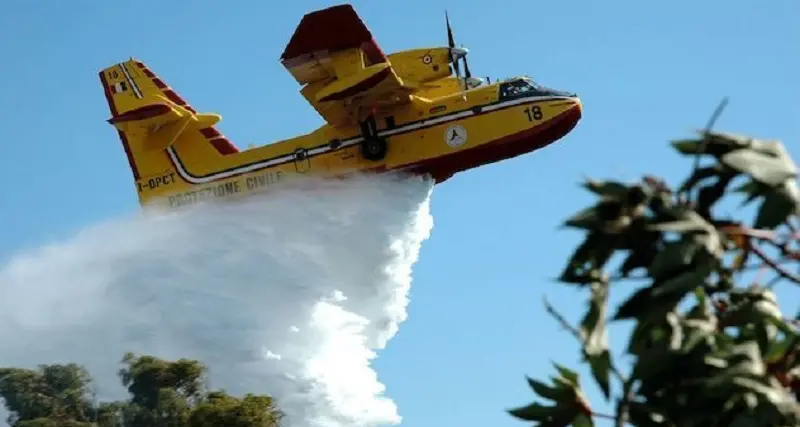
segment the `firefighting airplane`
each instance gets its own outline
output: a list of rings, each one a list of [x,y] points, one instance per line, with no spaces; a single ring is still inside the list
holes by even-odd
[[[405,50],[385,56],[352,6],[343,4],[304,15],[280,58],[283,65],[302,87],[301,93],[327,123],[313,132],[282,141],[241,151],[215,128],[222,116],[214,113],[199,113],[147,66],[134,58],[104,69],[99,74],[111,112],[108,122],[117,129],[135,180],[140,204],[165,203],[172,208],[212,199],[234,197],[268,189],[279,183],[304,174],[342,176],[352,172],[404,171],[430,175],[439,184],[456,173],[530,152],[562,138],[575,127],[581,116],[581,101],[575,94],[544,88],[526,76],[492,83],[471,76],[466,60],[467,48],[456,47],[448,18],[446,22],[449,46]],[[465,66],[462,78],[459,61]]]

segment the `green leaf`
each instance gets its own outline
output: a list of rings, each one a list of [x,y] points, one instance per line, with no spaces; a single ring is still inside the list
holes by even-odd
[[[758,182],[750,178],[748,181],[732,189],[731,191],[737,193],[741,193],[747,195],[757,195],[762,193],[765,189],[769,188]]]
[[[753,302],[755,311],[760,315],[762,319],[782,319],[783,315],[778,304],[777,298],[774,292],[767,288],[757,289],[757,297]]]
[[[591,366],[593,376],[603,392],[606,399],[610,398],[609,374],[611,367],[611,361],[609,351],[605,318],[608,289],[608,285],[600,282],[594,282],[591,287],[592,292],[588,310],[581,323],[580,330],[584,344],[584,353]]]
[[[703,342],[708,343],[711,338],[716,334],[716,322],[706,319],[693,319],[683,321],[685,338],[683,342],[681,350],[685,353],[688,353],[695,349],[695,347]]]
[[[673,310],[682,299],[697,286],[701,286],[710,273],[707,269],[699,267],[690,269],[662,282],[657,282],[650,286],[640,289],[635,292],[617,308],[614,320],[635,318],[641,321],[658,318]]]
[[[728,360],[733,364],[725,373],[729,375],[754,376],[763,376],[766,372],[766,367],[763,361],[761,352],[758,343],[751,341],[747,341],[736,345],[729,349],[730,353]]]
[[[732,190],[732,192],[741,193],[746,196],[744,201],[739,205],[742,207],[747,205],[770,190],[770,188],[752,179],[749,180],[749,181],[736,188]]]
[[[744,148],[751,146],[755,140],[754,138],[746,135],[729,132],[711,131],[700,131],[699,133],[704,136],[715,145],[725,146],[733,149]]]
[[[737,171],[748,174],[755,180],[771,187],[780,185],[787,180],[795,176],[797,172],[791,163],[787,164],[786,159],[771,157],[751,149],[740,149],[729,153],[723,156],[721,160],[723,164]]]
[[[622,198],[628,193],[629,187],[621,182],[608,180],[604,181],[600,181],[589,178],[581,186],[598,195],[615,198]]]
[[[659,230],[659,231],[684,233],[691,232],[710,232],[714,229],[712,225],[701,216],[695,212],[685,212],[679,220],[652,224],[648,228],[652,230]]]
[[[702,138],[687,139],[683,139],[671,141],[671,145],[680,153],[689,156],[697,155],[696,154],[700,145],[705,141],[705,146],[702,152],[709,155],[713,155],[718,157],[732,150],[749,146],[753,138],[735,134],[709,131],[698,131]]]
[[[692,291],[698,286],[702,286],[704,281],[710,273],[704,269],[696,268],[694,269],[689,269],[664,281],[658,283],[654,288],[652,294],[653,297],[659,297],[674,294],[680,294],[681,298]]]
[[[692,139],[682,139],[670,141],[670,144],[680,153],[686,155],[693,155],[697,153],[703,140],[701,139],[694,138]]]
[[[728,167],[749,175],[755,180],[770,187],[778,186],[798,175],[798,169],[783,145],[778,141],[754,140],[750,147],[732,151],[721,157],[720,161]]]
[[[796,182],[791,181],[765,194],[764,200],[760,207],[754,224],[754,228],[761,229],[773,229],[786,221],[789,216],[796,212],[800,203],[798,193]]]
[[[697,287],[693,292],[697,301],[697,307],[702,309],[705,311],[708,307],[708,295],[702,287]]]
[[[680,316],[674,309],[665,314],[665,328],[662,330],[663,334],[663,338],[667,344],[667,347],[670,352],[675,352],[679,350],[684,339],[684,326]]]
[[[593,418],[588,416],[585,414],[579,414],[572,422],[571,427],[593,427],[594,425]]]
[[[590,281],[599,279],[602,274],[602,268],[608,261],[616,249],[615,243],[617,239],[602,232],[593,232],[588,234],[582,243],[575,249],[559,279],[560,280],[567,283],[584,284]]]
[[[510,410],[507,411],[514,417],[527,421],[544,421],[554,415],[558,410],[557,406],[546,406],[535,402],[528,405]]]
[[[797,404],[790,395],[783,390],[775,387],[771,387],[751,378],[738,377],[732,379],[732,382],[737,385],[752,391],[769,402],[777,408],[791,408]]]
[[[674,272],[684,270],[692,261],[699,247],[698,242],[691,240],[681,240],[666,244],[661,252],[655,257],[653,261],[648,267],[648,272],[655,280],[672,275]]]
[[[582,210],[566,220],[563,224],[563,226],[589,230],[599,229],[602,225],[602,221],[599,217],[595,207],[590,207]]]
[[[574,387],[578,388],[580,387],[578,374],[574,371],[567,368],[557,363],[554,362],[552,363],[562,378],[564,378],[568,383]]]
[[[770,345],[765,353],[764,360],[769,363],[775,363],[783,359],[788,351],[798,344],[795,337],[788,337],[776,340],[770,343]]]
[[[745,290],[734,290],[729,295],[730,305],[724,314],[721,315],[726,325],[739,327],[750,326],[756,326],[761,329],[768,325],[772,326],[772,329],[783,329],[782,323],[782,314],[775,295],[771,290],[764,288],[758,288],[754,289],[750,288]]]
[[[557,388],[549,386],[544,383],[526,376],[528,384],[532,388],[534,392],[543,397],[557,402],[566,397],[568,397],[573,393],[562,388]]]
[[[592,373],[595,379],[602,391],[607,401],[610,397],[610,375],[612,364],[611,358],[609,350],[605,350],[598,354],[587,355],[587,358],[589,362]]]
[[[553,363],[559,375],[551,377],[555,387],[549,386],[528,377],[528,383],[537,394],[555,401],[556,406],[548,406],[535,402],[526,406],[510,410],[509,412],[516,417],[531,421],[538,421],[537,426],[567,427],[576,417],[580,413],[585,412],[589,409],[589,404],[579,387],[579,379],[577,373],[554,362]]]

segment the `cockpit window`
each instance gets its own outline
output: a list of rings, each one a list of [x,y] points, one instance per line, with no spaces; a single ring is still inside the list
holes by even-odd
[[[506,98],[514,98],[531,94],[535,91],[535,87],[525,80],[519,79],[501,85],[501,97]]]
[[[547,88],[538,84],[528,77],[524,77],[505,82],[500,84],[499,91],[500,100],[504,100],[532,96],[560,96],[571,97],[576,95],[567,92],[559,91]]]

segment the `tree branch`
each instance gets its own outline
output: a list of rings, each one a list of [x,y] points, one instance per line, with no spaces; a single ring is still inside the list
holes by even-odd
[[[758,229],[745,227],[740,224],[735,225],[728,225],[723,227],[723,229],[726,233],[736,235],[742,235],[758,239],[776,243],[781,239],[778,239],[778,235],[775,231]],[[800,231],[794,230],[792,228],[792,234],[786,236],[786,240],[791,241],[800,239]]]
[[[785,240],[780,239],[776,233],[770,230],[761,230],[748,228],[741,225],[721,227],[723,231],[732,236],[745,236],[757,241],[764,241],[773,245],[779,250],[784,259],[780,260],[771,259],[756,242],[750,241],[749,250],[762,260],[765,266],[772,268],[779,276],[778,277],[786,279],[800,285],[800,276],[794,274],[779,264],[788,260],[800,260],[800,252],[791,250],[789,246],[790,242],[800,240],[800,232],[793,230],[791,235],[787,236]]]
[[[543,297],[543,303],[548,314],[549,314],[565,329],[578,340],[583,344],[584,342],[582,335],[579,330],[579,329],[569,323],[549,302],[546,297]]]
[[[800,285],[800,276],[794,274],[790,272],[781,266],[774,260],[769,257],[757,244],[751,246],[751,251],[757,256],[766,264],[770,267],[782,277],[788,280],[793,282],[798,285]]]
[[[631,377],[623,382],[623,387],[622,396],[617,405],[617,412],[615,422],[615,427],[624,427],[628,423],[629,415],[629,409],[630,403],[634,396],[632,390],[634,379]]]
[[[610,368],[611,372],[622,384],[623,389],[621,398],[618,403],[616,416],[611,416],[593,412],[594,416],[615,421],[615,427],[624,427],[629,417],[628,412],[629,403],[633,397],[631,390],[633,383],[633,378],[625,378],[619,370],[613,364]],[[556,310],[549,302],[546,297],[543,297],[543,303],[547,313],[553,317],[557,322],[581,343],[582,347],[586,345],[582,334],[578,328],[568,322],[565,317]]]
[[[578,328],[569,323],[564,316],[559,313],[549,302],[546,297],[543,297],[543,303],[548,314],[550,314],[557,322],[580,342],[583,348],[586,344],[583,335]],[[614,374],[621,383],[625,383],[626,379],[618,369],[612,363],[611,370],[612,374]]]

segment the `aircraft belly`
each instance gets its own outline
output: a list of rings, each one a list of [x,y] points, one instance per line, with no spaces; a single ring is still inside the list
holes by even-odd
[[[563,103],[552,108],[544,109],[543,119],[539,121],[524,119],[518,120],[519,114],[528,117],[524,107],[512,108],[495,115],[478,116],[452,124],[456,126],[462,126],[467,136],[467,141],[456,149],[452,149],[446,143],[436,144],[447,148],[441,149],[439,155],[426,156],[420,160],[414,161],[409,158],[407,163],[394,166],[394,168],[432,174],[440,182],[458,172],[520,155],[543,147],[560,139],[574,128],[581,116],[580,109]]]
[[[447,122],[415,132],[389,137],[390,155],[386,167],[393,168],[450,155],[475,148],[541,126],[546,126],[549,120],[564,112],[566,107],[559,105],[537,104],[542,113],[539,119],[527,116],[526,109],[530,109],[530,105],[520,105],[498,111],[482,114]]]

